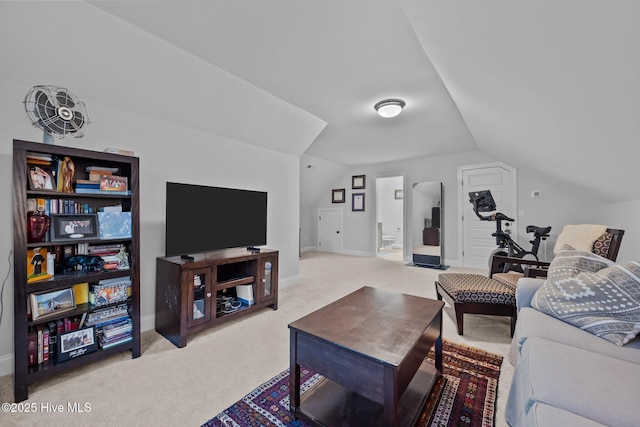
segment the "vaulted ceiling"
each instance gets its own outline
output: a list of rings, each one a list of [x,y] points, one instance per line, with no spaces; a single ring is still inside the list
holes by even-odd
[[[73,24],[57,30],[76,34],[71,44],[87,50],[87,63],[78,63],[78,76],[109,79],[118,74],[120,85],[110,81],[92,90],[94,96],[154,116],[300,157],[303,166],[310,161],[327,172],[324,179],[301,183],[308,188],[301,203],[309,203],[330,185],[331,174],[354,166],[481,149],[513,165],[587,188],[602,202],[640,199],[635,157],[640,131],[640,3],[635,1],[541,0],[536,2],[411,0],[326,0],[320,1],[278,0],[30,2],[18,8],[0,5],[4,11],[28,10],[34,22],[47,22],[47,11],[73,11]],[[395,119],[382,119],[374,114],[374,103],[390,96],[406,100],[406,110]],[[96,34],[108,28],[116,29],[107,39]],[[49,59],[53,61],[60,52],[52,48]],[[128,62],[136,65],[124,70],[120,64]]]

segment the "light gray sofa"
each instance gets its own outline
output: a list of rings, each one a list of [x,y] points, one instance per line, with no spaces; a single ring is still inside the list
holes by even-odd
[[[519,280],[516,290],[518,317],[509,358],[515,369],[505,411],[506,420],[510,426],[640,426],[640,339],[636,338],[621,347],[530,307],[530,303],[535,292],[545,281],[540,279],[524,278]]]

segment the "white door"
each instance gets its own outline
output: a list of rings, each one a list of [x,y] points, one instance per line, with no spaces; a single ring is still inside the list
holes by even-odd
[[[318,209],[318,250],[322,251],[340,253],[342,252],[342,209]]]
[[[496,221],[481,221],[474,212],[468,194],[473,191],[490,190],[497,206],[497,211],[503,213],[507,216],[516,219],[517,213],[515,170],[507,165],[497,164],[460,167],[460,174],[461,180],[461,196],[460,200],[462,211],[462,266],[467,267],[487,269],[490,253],[497,247],[495,237],[491,236],[496,230]],[[508,227],[515,233],[517,229],[514,222]],[[490,213],[481,213],[485,216]],[[514,233],[513,238],[518,240]]]

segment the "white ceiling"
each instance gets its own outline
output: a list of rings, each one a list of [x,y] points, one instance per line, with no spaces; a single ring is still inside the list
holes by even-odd
[[[74,49],[87,53],[76,65],[77,76],[52,76],[53,80],[92,99],[253,144],[301,157],[301,170],[314,163],[318,177],[302,178],[302,204],[312,204],[347,167],[481,149],[508,163],[587,188],[601,201],[640,200],[635,158],[640,132],[640,1],[550,0],[515,2],[504,0],[333,0],[313,1],[287,0],[178,0],[174,1],[0,2],[4,23],[27,22],[61,22],[66,15],[74,25],[53,26],[57,40],[70,35]],[[386,97],[400,97],[408,102],[404,112],[396,119],[377,118],[372,104]],[[30,82],[30,68],[16,61],[0,66],[0,72]],[[60,50],[44,47],[39,56],[44,64],[60,60]],[[24,38],[42,38],[48,27],[43,26],[18,34]],[[1,43],[0,54],[20,57],[9,43]],[[0,30],[1,39],[10,39],[15,32]]]

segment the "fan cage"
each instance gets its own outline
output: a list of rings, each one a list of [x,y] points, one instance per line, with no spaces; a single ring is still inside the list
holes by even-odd
[[[25,109],[33,126],[42,130],[47,134],[57,138],[63,138],[69,135],[79,138],[83,136],[87,125],[89,121],[85,103],[81,101],[72,93],[68,89],[56,86],[41,86],[34,86],[27,94],[24,101]]]

